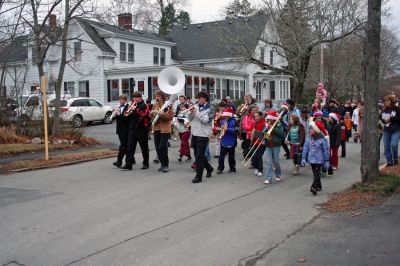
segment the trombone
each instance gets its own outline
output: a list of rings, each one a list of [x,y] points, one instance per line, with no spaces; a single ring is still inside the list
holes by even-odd
[[[247,166],[252,159],[259,148],[262,144],[262,139],[256,138],[261,141],[257,144],[254,144],[249,151],[243,160],[242,163],[243,166]],[[275,127],[279,122],[280,124],[280,120],[284,112],[283,110],[279,115],[278,118],[270,128],[267,132],[264,132],[268,129],[269,125],[270,124],[265,124],[264,128],[263,128],[262,132],[264,135],[264,139],[269,139]]]

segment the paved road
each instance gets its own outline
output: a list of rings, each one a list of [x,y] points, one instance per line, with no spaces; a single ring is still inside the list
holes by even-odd
[[[275,247],[318,218],[320,214],[313,204],[324,202],[328,193],[343,190],[359,178],[360,144],[349,144],[349,157],[341,161],[339,174],[323,180],[323,192],[313,197],[308,190],[312,179],[310,168],[302,169],[302,175],[293,178],[289,173],[291,169],[290,161],[283,161],[284,181],[266,186],[260,178],[253,175],[249,170],[238,167],[238,174],[216,175],[202,183],[195,185],[190,182],[194,175],[189,168],[190,162],[179,163],[171,156],[171,171],[166,174],[159,174],[155,165],[146,171],[139,170],[140,165],[129,173],[111,167],[113,158],[55,169],[50,169],[4,176],[0,176],[0,266],[13,261],[26,265],[189,265],[237,265],[246,261],[249,256]]]

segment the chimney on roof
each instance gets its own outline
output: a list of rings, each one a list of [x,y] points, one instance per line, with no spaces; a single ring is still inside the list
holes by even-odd
[[[51,30],[54,30],[56,28],[57,24],[57,16],[53,14],[50,14],[49,17],[49,25]]]
[[[129,13],[118,14],[118,26],[121,27],[122,27],[128,30],[132,30],[132,15],[133,14]]]

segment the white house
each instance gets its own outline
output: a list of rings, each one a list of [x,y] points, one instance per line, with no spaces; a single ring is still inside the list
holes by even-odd
[[[192,98],[201,90],[208,91],[213,99],[221,99],[229,95],[232,99],[240,99],[246,94],[251,94],[259,101],[266,99],[280,101],[290,97],[290,77],[263,69],[245,60],[250,53],[262,61],[268,62],[278,68],[283,67],[288,63],[271,48],[261,41],[263,35],[276,32],[269,22],[268,16],[255,16],[245,19],[227,20],[175,27],[167,37],[132,29],[132,16],[128,14],[120,14],[118,27],[80,18],[73,19],[70,26],[70,37],[66,68],[63,81],[64,89],[74,96],[85,96],[92,97],[103,103],[112,104],[117,102],[119,94],[124,93],[129,96],[135,91],[141,91],[145,98],[152,98],[154,92],[158,87],[157,76],[165,66],[176,65],[182,69],[186,76],[186,84],[180,93]],[[0,53],[0,69],[8,57],[7,70],[3,85],[3,94],[11,95],[18,87],[22,87],[24,92],[35,90],[39,82],[38,72],[35,63],[35,54],[29,42],[19,42],[3,49]],[[54,82],[57,77],[61,52],[59,46],[52,46],[46,57],[46,67],[50,82],[50,86],[54,86]],[[50,23],[55,23],[55,16],[51,16]]]

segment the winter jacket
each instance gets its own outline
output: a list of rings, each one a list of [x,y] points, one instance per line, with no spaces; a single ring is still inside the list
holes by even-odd
[[[356,108],[353,112],[352,116],[352,120],[354,125],[358,125],[359,123],[359,108]]]
[[[353,125],[353,123],[350,118],[345,118],[344,120],[344,124],[346,128],[346,130],[350,130],[351,132]]]
[[[268,147],[272,147],[281,146],[284,139],[285,138],[284,131],[282,123],[278,122],[278,123],[274,128],[269,138],[266,138],[266,146]],[[267,131],[268,132],[269,128]]]
[[[393,133],[394,132],[399,132],[400,130],[400,108],[396,107],[394,108],[388,108],[383,110],[381,116],[381,120],[384,124],[384,131],[387,132]],[[387,122],[382,118],[389,115],[390,119],[389,123],[385,123]]]
[[[230,118],[227,123],[228,123],[228,126],[226,131],[224,135],[221,140],[221,145],[225,147],[232,147],[236,146],[237,134],[236,136],[235,127],[235,119],[231,118]],[[226,119],[221,119],[220,124],[221,130],[224,125],[226,121]]]
[[[256,122],[255,121],[254,128],[254,135],[252,140],[252,144],[260,144],[261,140],[259,140],[264,138],[264,134],[263,131],[265,131],[265,127],[264,129],[266,123],[264,119],[260,120],[262,121]]]
[[[173,113],[172,106],[166,108],[163,113],[159,115],[159,119],[158,120],[154,126],[153,131],[160,131],[160,133],[171,133],[172,129],[171,128],[171,122],[173,118]],[[152,111],[153,110],[160,110],[162,106],[160,103],[156,103],[153,107]],[[154,113],[153,118],[157,115],[155,114]]]
[[[255,124],[255,122],[253,116],[251,114],[247,114],[242,120],[242,128],[246,133],[247,139],[251,139],[251,132],[253,131]]]
[[[148,117],[149,111],[149,107],[143,100],[139,102],[138,101],[137,106],[133,112],[129,115],[130,121],[130,129],[148,128],[149,126],[149,121]]]
[[[346,128],[344,124],[345,123],[340,123],[341,131],[341,141],[345,141],[346,139]]]
[[[306,140],[304,146],[303,145],[302,159],[309,163],[310,164],[324,164],[325,162],[330,160],[330,151],[328,142],[322,134],[318,134],[317,137],[311,136]]]
[[[306,136],[305,127],[303,126],[304,125],[300,123],[297,125],[298,127],[299,140],[298,143],[292,143],[293,139],[292,141],[290,137],[290,132],[294,126],[295,125],[290,125],[288,129],[288,135],[287,140],[293,144],[300,144],[300,146],[303,146],[305,141],[305,134]]]
[[[191,120],[191,133],[193,136],[204,137],[208,137],[211,135],[212,131],[212,120],[211,118],[213,113],[213,109],[209,103],[207,103],[203,106],[199,105],[197,112],[195,114],[189,113],[188,118],[190,122]]]
[[[332,123],[328,123],[327,129],[329,136],[329,140],[330,146],[331,148],[335,147],[339,147],[341,144],[341,126],[335,121],[331,124]]]

